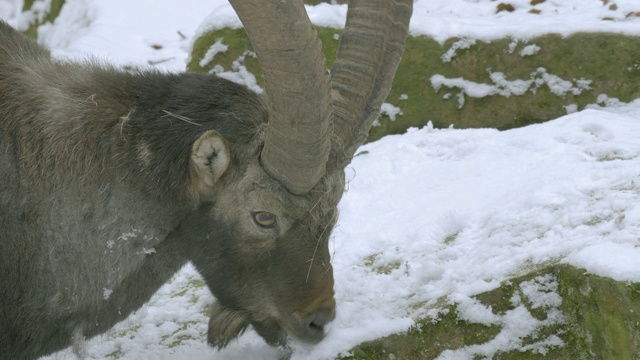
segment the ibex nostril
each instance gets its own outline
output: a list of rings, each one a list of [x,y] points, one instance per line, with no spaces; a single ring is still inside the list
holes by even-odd
[[[315,321],[313,321],[309,323],[309,327],[313,330],[320,331],[324,331],[324,324],[319,323]]]
[[[307,317],[307,321],[306,323],[310,331],[318,333],[321,335],[324,335],[324,329],[325,325],[332,321],[335,317],[335,307],[322,308],[311,314]]]

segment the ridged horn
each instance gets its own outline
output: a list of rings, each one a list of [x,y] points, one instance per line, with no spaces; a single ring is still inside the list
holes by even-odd
[[[341,39],[336,60],[331,71],[334,114],[333,126],[336,137],[333,145],[330,163],[333,168],[341,169],[349,163],[358,147],[366,141],[370,127],[379,114],[381,105],[390,91],[393,79],[403,53],[413,7],[413,0],[350,0],[345,29]]]
[[[321,49],[322,45],[307,15],[302,0],[229,0],[243,24],[257,55],[264,77],[270,115],[264,147],[260,157],[261,165],[268,174],[281,182],[293,194],[305,194],[314,186],[325,173],[330,149],[330,136],[332,132],[332,107],[330,78]]]

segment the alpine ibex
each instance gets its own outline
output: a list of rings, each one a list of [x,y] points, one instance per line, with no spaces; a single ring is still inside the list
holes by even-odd
[[[388,92],[404,47],[413,0],[351,0],[336,61],[329,75],[318,39],[300,0],[231,0],[253,43],[266,81],[266,100],[242,86],[214,76],[143,71],[130,74],[94,61],[76,63],[52,59],[50,52],[0,21],[0,358],[36,358],[71,345],[73,337],[90,337],[104,332],[148,301],[154,292],[188,261],[193,263],[218,301],[209,324],[208,342],[222,348],[251,325],[269,344],[281,344],[289,337],[314,344],[324,337],[324,325],[336,316],[328,240],[337,217],[336,207],[344,191],[344,169],[364,140]]]

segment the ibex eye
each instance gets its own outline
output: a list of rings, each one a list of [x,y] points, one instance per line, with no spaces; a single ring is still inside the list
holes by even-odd
[[[263,227],[271,227],[275,226],[276,222],[276,216],[273,214],[268,212],[262,211],[261,212],[257,212],[253,213],[253,217],[255,222],[259,225]]]

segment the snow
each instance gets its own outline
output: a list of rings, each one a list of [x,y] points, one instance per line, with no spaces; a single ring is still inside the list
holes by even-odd
[[[383,103],[380,110],[380,114],[383,115],[388,116],[391,121],[395,121],[395,120],[398,115],[402,115],[402,113],[401,109],[389,103]],[[376,119],[373,124],[373,126],[380,126],[380,124],[379,119]]]
[[[442,300],[458,304],[458,317],[470,322],[501,325],[500,334],[486,343],[443,352],[439,359],[485,357],[509,349],[531,350],[542,353],[563,344],[559,337],[535,338],[538,328],[563,322],[556,280],[547,275],[522,284],[511,300],[514,309],[498,315],[472,298],[477,294],[494,289],[503,282],[543,264],[566,263],[618,281],[640,282],[640,141],[640,100],[627,104],[603,94],[584,112],[568,105],[568,115],[546,123],[502,132],[491,129],[434,129],[431,124],[363,146],[347,170],[348,190],[340,204],[341,216],[330,243],[335,274],[338,311],[336,320],[329,325],[327,338],[315,347],[293,343],[290,349],[272,349],[251,331],[219,353],[206,345],[207,317],[204,313],[213,298],[192,266],[186,266],[143,307],[108,333],[83,342],[80,335],[73,348],[89,359],[119,358],[200,359],[318,359],[333,358],[361,342],[408,329],[418,316],[433,316]],[[42,27],[39,36],[59,57],[84,58],[91,56],[122,66],[183,71],[195,36],[213,27],[240,25],[228,2],[221,0],[166,0],[159,7],[154,0],[69,0],[56,23]],[[441,42],[454,37],[461,39],[441,59],[450,61],[473,40],[485,41],[510,36],[515,39],[506,51],[514,51],[523,43],[519,54],[525,57],[538,51],[528,40],[551,31],[566,36],[578,31],[604,31],[640,35],[640,18],[629,14],[640,11],[638,0],[617,0],[614,7],[599,0],[546,1],[533,7],[528,0],[511,0],[514,12],[496,12],[497,3],[489,0],[417,0],[410,33],[431,36]],[[491,73],[492,84],[476,84],[463,79],[432,78],[432,85],[452,88],[463,107],[465,96],[507,96],[548,86],[561,95],[568,91],[576,93],[590,86],[587,80],[568,79],[540,68],[527,79],[508,79],[500,72]],[[340,28],[344,24],[346,5],[307,6],[311,19],[318,25]],[[0,17],[22,27],[32,14],[20,15],[21,0],[0,0]],[[243,74],[241,58],[233,71],[218,68],[213,71],[258,89],[252,74]],[[548,313],[545,321],[534,318],[523,304],[523,299]],[[67,349],[47,359],[72,359],[74,349]],[[396,108],[387,106],[386,113],[395,116]],[[525,336],[536,341],[523,346]],[[112,290],[104,288],[105,298]]]
[[[638,244],[628,243],[604,242],[602,243],[594,244],[574,252],[567,256],[566,261],[575,266],[585,268],[594,273],[620,281],[630,281],[637,282],[640,277],[640,269],[638,269],[638,259],[640,259],[640,247]]]
[[[533,45],[529,45],[524,47],[519,53],[522,57],[525,57],[534,55],[538,53],[541,49],[540,47],[534,44]]]
[[[227,71],[219,65],[214,66],[211,72],[220,77],[243,84],[252,90],[258,93],[262,93],[263,89],[258,84],[254,74],[247,70],[244,63],[247,56],[256,57],[255,53],[250,51],[244,51],[246,52],[237,59],[233,61],[231,70]]]
[[[218,53],[224,53],[229,49],[228,45],[224,44],[221,39],[218,39],[209,49],[205,54],[203,58],[199,62],[199,66],[203,68],[207,66],[214,58]]]
[[[470,39],[466,38],[457,41],[453,43],[451,47],[441,58],[443,62],[447,63],[452,61],[456,54],[458,50],[462,50],[467,49],[471,47],[476,44],[476,39]]]
[[[529,91],[534,93],[543,85],[547,86],[551,92],[558,97],[562,97],[567,93],[571,93],[574,95],[580,95],[582,91],[590,89],[591,80],[583,79],[579,79],[571,81],[563,79],[557,75],[551,74],[543,67],[539,67],[535,71],[531,72],[528,79],[524,79],[508,80],[503,72],[492,72],[489,68],[488,71],[492,84],[479,83],[461,78],[448,78],[442,75],[438,74],[433,75],[430,79],[433,88],[437,93],[443,86],[449,89],[458,89],[457,95],[460,109],[464,106],[464,97],[468,96],[476,98],[480,98],[497,95],[509,98],[513,95],[518,96],[522,95]],[[607,95],[603,95],[598,99],[598,103],[604,103],[609,106]],[[451,94],[447,92],[444,96],[445,99],[450,98]]]
[[[561,298],[554,292],[558,285],[554,277],[547,274],[522,283],[518,292],[510,299],[514,309],[506,311],[504,315],[496,315],[488,308],[474,300],[464,299],[460,301],[458,317],[471,323],[479,323],[487,325],[496,324],[502,325],[502,329],[494,339],[482,344],[466,346],[455,350],[444,350],[436,360],[448,360],[473,359],[477,354],[489,359],[499,352],[515,350],[525,351],[531,350],[535,353],[546,354],[550,348],[563,346],[563,341],[555,335],[551,335],[543,339],[539,339],[538,329],[548,326],[561,324],[565,321],[562,313],[558,308],[561,304]],[[533,304],[532,308],[545,308],[546,319],[539,320],[531,314],[522,301],[523,297]],[[526,337],[536,342],[528,345],[522,344]]]

